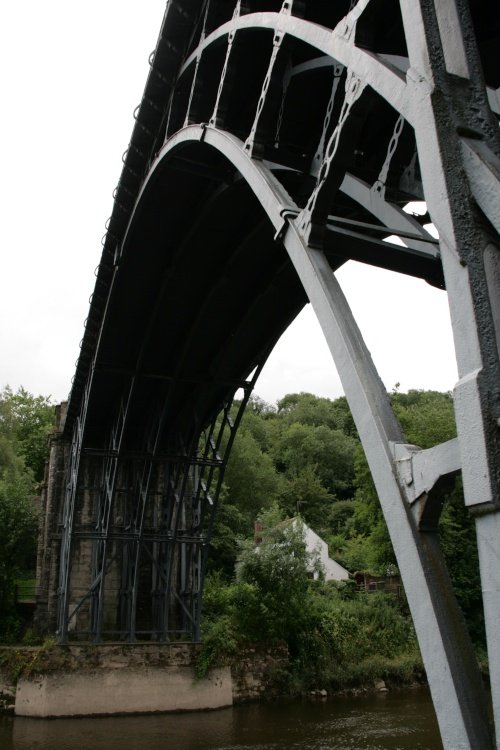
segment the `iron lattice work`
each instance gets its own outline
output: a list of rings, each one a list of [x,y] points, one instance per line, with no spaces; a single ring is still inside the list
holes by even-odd
[[[437,527],[446,479],[462,470],[467,505],[476,518],[495,721],[500,735],[500,522],[499,463],[500,381],[499,142],[498,138],[500,10],[491,0],[237,0],[177,0],[168,4],[115,197],[63,432],[72,443],[62,525],[59,585],[59,637],[81,632],[94,638],[198,636],[204,562],[220,484],[234,434],[227,406],[240,384],[246,391],[236,422],[252,387],[247,374],[262,365],[275,342],[308,299],[312,303],[334,357],[371,469],[395,549],[433,695],[445,748],[480,748],[494,746],[480,676],[439,548]],[[417,277],[447,290],[460,376],[454,392],[458,440],[427,450],[408,445],[334,273],[349,258]],[[411,200],[426,200],[428,214],[420,219],[402,210]],[[431,220],[438,230],[439,242],[423,226]],[[382,240],[389,234],[402,238],[404,246]]]
[[[200,614],[204,571],[217,503],[227,462],[238,426],[261,367],[255,369],[251,380],[240,384],[243,397],[223,404],[221,411],[202,430],[193,418],[194,429],[189,442],[161,443],[169,399],[159,402],[151,413],[142,450],[130,450],[125,443],[129,401],[134,389],[131,383],[111,430],[107,447],[103,449],[82,446],[80,421],[75,422],[70,463],[70,477],[65,496],[59,588],[58,632],[61,643],[66,643],[69,637],[89,639],[97,643],[103,639],[124,638],[129,642],[152,639],[162,642],[181,639],[199,640]],[[71,567],[78,569],[70,580]]]

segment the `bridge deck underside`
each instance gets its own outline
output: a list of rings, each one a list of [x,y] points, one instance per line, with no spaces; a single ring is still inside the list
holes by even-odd
[[[274,230],[250,188],[218,154],[206,154],[207,147],[193,146],[181,150],[155,174],[135,213],[124,247],[108,304],[94,364],[93,396],[87,413],[88,445],[100,446],[106,438],[105,430],[117,409],[124,385],[132,376],[137,378],[123,447],[131,449],[147,414],[153,414],[166,399],[171,403],[165,418],[167,431],[178,434],[192,429],[193,423],[206,425],[220,408],[224,399],[263,359],[308,299],[282,244],[274,239]],[[333,271],[350,257],[366,260],[376,255],[376,264],[418,275],[427,275],[434,284],[442,283],[442,273],[439,262],[406,256],[384,247],[380,234],[363,238],[331,232],[325,247]],[[374,220],[346,197],[335,204],[335,213],[352,220]],[[300,193],[304,179],[283,176],[290,192]]]
[[[233,175],[226,171],[227,183],[213,178],[224,165],[205,170],[209,177],[194,178],[174,165],[174,169],[164,169],[154,182],[139,209],[124,247],[95,361],[95,395],[89,408],[89,445],[93,440],[98,445],[103,439],[102,429],[116,411],[116,399],[123,391],[122,383],[133,375],[137,379],[124,446],[131,448],[146,415],[156,411],[166,398],[170,405],[165,416],[166,430],[171,433],[189,433],[194,423],[205,424],[218,412],[225,397],[244,381],[306,302],[306,297],[283,247],[273,241],[273,231],[254,196],[242,180],[233,182]]]
[[[188,145],[171,155],[153,177],[135,210],[131,194],[137,194],[141,154],[153,156],[169,136],[190,122],[210,122],[222,75],[226,75],[216,117],[216,126],[245,140],[251,131],[273,47],[273,29],[258,27],[238,30],[233,39],[229,63],[225,65],[229,38],[223,34],[205,47],[201,59],[181,68],[166,116],[161,114],[172,92],[167,83],[175,48],[185,49],[176,66],[196,50],[202,32],[207,36],[232,17],[235,3],[211,2],[204,29],[203,3],[185,3],[185,13],[179,18],[173,6],[167,14],[157,53],[159,70],[150,77],[118,189],[117,204],[111,222],[70,404],[66,430],[70,431],[82,397],[86,374],[96,351],[95,406],[87,417],[89,429],[99,431],[101,409],[113,411],[114,378],[132,373],[147,381],[143,389],[146,409],[156,387],[146,373],[178,381],[174,420],[181,418],[182,402],[194,397],[201,415],[210,414],[221,401],[222,390],[214,380],[240,381],[273,344],[305,302],[299,283],[292,280],[285,251],[273,239],[274,231],[251,191],[228,162],[202,145]],[[268,87],[253,147],[255,154],[275,165],[272,169],[300,209],[305,206],[315,185],[322,155],[317,146],[323,137],[323,149],[340,118],[345,72],[338,74],[338,95],[331,108],[328,127],[325,118],[332,94],[333,63],[309,43],[286,36]],[[386,99],[367,88],[358,107],[354,107],[336,153],[334,184],[330,186],[328,212],[338,218],[365,222],[383,229],[383,223],[338,189],[343,175],[348,171],[371,187],[379,176],[398,116]],[[349,257],[421,277],[440,287],[444,284],[439,259],[404,254],[382,244],[382,232],[333,222],[322,242],[333,269]],[[357,23],[357,43],[374,53],[405,58],[406,44],[398,4],[391,2],[391,12],[380,13],[377,3],[370,4]],[[417,162],[413,181],[403,180],[416,148],[413,128],[404,123],[383,185],[386,198],[400,206],[423,197]],[[340,2],[327,9],[306,2],[298,12],[304,19],[332,29],[349,10],[349,2]],[[246,3],[240,13],[280,11],[282,2]],[[105,316],[104,308],[111,285],[117,244],[122,255]],[[483,43],[483,56],[492,70],[490,40]],[[197,396],[194,382],[206,380]],[[232,334],[239,343],[226,346]],[[283,76],[290,75],[284,92]],[[272,293],[274,283],[283,294]]]

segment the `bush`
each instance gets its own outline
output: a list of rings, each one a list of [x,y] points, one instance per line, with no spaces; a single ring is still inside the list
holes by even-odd
[[[243,646],[286,643],[290,657],[290,666],[286,679],[281,670],[279,678],[280,687],[294,694],[320,686],[347,687],[377,677],[395,676],[402,680],[407,679],[416,663],[420,664],[414,631],[410,618],[402,612],[397,600],[390,595],[379,592],[372,594],[354,593],[350,584],[313,581],[307,573],[313,563],[306,554],[301,528],[279,523],[274,530],[265,533],[264,539],[258,548],[249,542],[242,548],[237,582],[226,584],[219,574],[207,577],[204,600],[203,643],[197,670],[198,677],[204,675],[211,666],[229,662]]]
[[[198,679],[203,678],[212,667],[219,665],[226,659],[231,656],[236,652],[238,645],[238,639],[233,630],[233,624],[230,615],[225,615],[217,620],[210,623],[205,631],[201,650],[197,662],[195,670],[195,674]]]

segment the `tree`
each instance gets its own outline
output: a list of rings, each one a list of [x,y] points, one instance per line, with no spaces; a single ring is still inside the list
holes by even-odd
[[[300,514],[306,522],[318,531],[322,531],[324,527],[326,518],[326,511],[332,503],[334,498],[323,485],[314,465],[306,464],[303,468],[290,471],[283,482],[283,488],[280,500],[281,507],[287,515],[292,516]]]
[[[295,515],[300,511],[306,521],[322,534],[328,535],[330,531],[328,520],[331,509],[338,499],[353,498],[354,457],[358,439],[345,398],[333,401],[305,393],[288,395],[278,403],[277,410],[257,397],[250,399],[234,444],[225,475],[225,490],[222,494],[212,544],[215,553],[209,564],[211,570],[218,569],[228,576],[235,562],[237,539],[250,533],[258,511],[278,499],[282,510],[288,515]]]
[[[15,637],[14,592],[16,578],[33,572],[35,564],[37,524],[37,515],[35,503],[36,483],[42,479],[47,449],[47,438],[53,423],[53,409],[48,399],[42,396],[34,397],[21,387],[15,393],[7,386],[0,394],[0,633],[4,637]]]
[[[277,500],[284,514],[293,516],[299,513],[329,543],[333,555],[349,569],[384,575],[395,569],[396,561],[376,490],[345,399],[331,400],[304,393],[286,395],[278,404],[276,410],[257,398],[250,402],[237,435],[226,477],[227,492],[223,496],[213,541],[216,567],[231,577],[240,538],[250,535],[257,512]],[[464,505],[459,483],[445,503],[440,524],[441,543],[457,595],[474,635],[481,632],[480,592],[474,526]],[[402,425],[407,441],[425,449],[455,437],[453,399],[450,394],[433,391],[412,390],[407,393],[393,392],[390,397],[394,410]]]
[[[446,561],[456,596],[464,614],[473,642],[479,645],[485,645],[484,616],[482,602],[481,585],[474,519],[464,504],[463,491],[461,481],[457,480],[455,489],[447,496],[440,519],[439,528],[440,544]]]
[[[346,398],[342,397],[332,400],[304,392],[287,395],[277,402],[277,414],[284,423],[298,422],[314,426],[325,425],[333,429],[341,430],[344,434],[357,438],[357,432]]]
[[[440,543],[457,598],[465,616],[473,640],[479,644],[484,642],[484,631],[478,559],[474,522],[465,506],[461,482],[457,480],[455,487],[446,497],[439,525]],[[352,570],[351,564],[362,556],[362,561],[369,572],[383,574],[396,563],[388,533],[371,475],[363,452],[359,448],[355,464],[356,503],[354,511],[347,522],[343,533],[335,537],[334,546],[344,564]],[[394,391],[390,398],[395,412],[402,425],[407,441],[425,449],[451,439],[456,436],[452,394],[433,391],[412,390],[405,394]]]
[[[34,500],[34,485],[31,473],[25,470],[16,470],[11,467],[5,472],[0,481],[0,595],[3,604],[7,607],[7,600],[12,593],[16,576],[25,571],[33,570],[36,547],[36,536],[38,520]]]
[[[208,569],[210,573],[217,572],[226,580],[233,579],[236,561],[239,549],[239,541],[249,535],[249,520],[246,514],[235,504],[231,503],[228,497],[227,486],[223,485],[219,498],[216,523],[212,535],[208,560]]]
[[[224,481],[227,487],[228,501],[237,506],[247,519],[248,532],[253,527],[253,523],[257,514],[262,507],[267,507],[279,496],[281,480],[276,471],[270,456],[261,449],[252,432],[242,425],[233,446],[225,474]]]
[[[324,488],[334,497],[348,497],[351,493],[354,474],[353,463],[356,444],[353,438],[345,435],[340,431],[324,425],[311,425],[298,422],[294,422],[285,427],[273,446],[273,455],[277,468],[289,476],[293,476],[309,467],[313,467]]]
[[[0,474],[9,461],[8,455],[14,454],[23,459],[26,468],[31,470],[35,481],[41,481],[43,478],[45,461],[47,456],[47,439],[54,422],[54,408],[50,401],[50,397],[34,396],[21,387],[14,393],[7,385],[0,394]]]
[[[404,431],[407,441],[425,449],[454,438],[456,434],[452,395],[448,393],[443,393],[435,391],[411,390],[407,394],[396,392],[391,393],[391,403]]]
[[[253,539],[246,541],[241,547],[241,552],[238,559],[237,578],[239,582],[249,584],[257,589],[259,638],[266,640],[285,640],[292,652],[296,649],[300,633],[307,628],[309,620],[309,611],[307,605],[310,582],[309,571],[319,567],[319,562],[306,550],[303,524],[297,520],[293,523],[283,521],[277,504],[260,514],[263,531],[262,541],[256,547]]]
[[[217,517],[211,540],[211,550],[208,561],[209,571],[218,571],[228,579],[234,574],[239,541],[252,533],[255,520],[261,508],[269,507],[281,493],[282,479],[278,474],[269,455],[261,447],[254,433],[260,434],[259,424],[264,418],[250,413],[240,427],[231,451],[218,504]]]

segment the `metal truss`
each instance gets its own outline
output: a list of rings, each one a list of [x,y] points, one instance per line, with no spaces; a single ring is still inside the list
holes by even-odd
[[[238,0],[233,7],[217,0],[169,3],[126,160],[103,257],[114,256],[116,276],[129,260],[136,225],[164,179],[179,171],[218,186],[207,195],[197,221],[205,221],[221,193],[242,180],[263,209],[278,245],[284,247],[323,328],[364,447],[390,533],[415,626],[445,747],[453,750],[495,747],[482,681],[439,546],[438,523],[447,479],[462,471],[466,503],[476,521],[497,744],[500,749],[500,514],[499,426],[500,422],[500,220],[499,78],[482,37],[488,20],[495,36],[500,14],[495,8],[464,0],[361,0],[352,3],[276,2],[273,12],[255,0]],[[163,640],[188,634],[198,640],[204,566],[221,484],[236,429],[257,374],[246,386],[236,417],[231,418],[230,403],[235,390],[228,385],[217,418],[192,410],[190,426],[167,432],[174,398],[160,388],[156,409],[143,420],[141,449],[124,440],[138,382],[146,373],[142,349],[117,411],[106,456],[93,453],[104,471],[92,528],[76,530],[75,509],[83,472],[86,415],[102,353],[97,342],[92,369],[83,358],[77,372],[79,415],[74,430],[70,477],[65,505],[60,584],[60,640],[65,640],[76,616],[88,609],[86,634],[96,639],[115,633],[130,640],[147,637]],[[447,290],[459,373],[454,395],[458,440],[427,450],[408,445],[334,272],[348,257],[416,276]],[[92,543],[91,580],[75,601],[70,592],[71,558],[84,538]],[[179,381],[198,327],[209,314],[211,296],[201,297],[191,330],[170,379]],[[429,217],[439,232],[438,243],[403,206],[411,200],[426,200]],[[96,300],[93,310],[105,333],[108,313]],[[382,241],[393,233],[405,241],[404,247]],[[187,252],[194,228],[180,242]],[[271,343],[262,333],[263,352]],[[148,325],[153,330],[156,310]]]
[[[68,569],[63,590],[71,604],[66,604],[67,616],[62,609],[58,637],[63,644],[70,638],[89,638],[94,642],[112,638],[124,639],[130,642],[146,638],[164,642],[181,638],[199,641],[201,604],[204,574],[217,505],[225,470],[235,435],[256,380],[261,370],[260,365],[236,392],[243,397],[226,401],[220,413],[199,432],[196,428],[189,445],[173,445],[169,455],[156,450],[161,430],[161,407],[149,430],[150,441],[142,453],[120,453],[127,416],[127,404],[122,404],[107,450],[80,450],[81,442],[75,442],[73,450],[92,477],[102,476],[97,485],[80,486],[80,491],[91,498],[77,520],[73,519],[71,534],[65,533],[63,539],[90,560],[90,575],[82,582],[82,570],[78,571],[78,582],[72,581]],[[91,521],[87,515],[91,508],[93,516]]]

